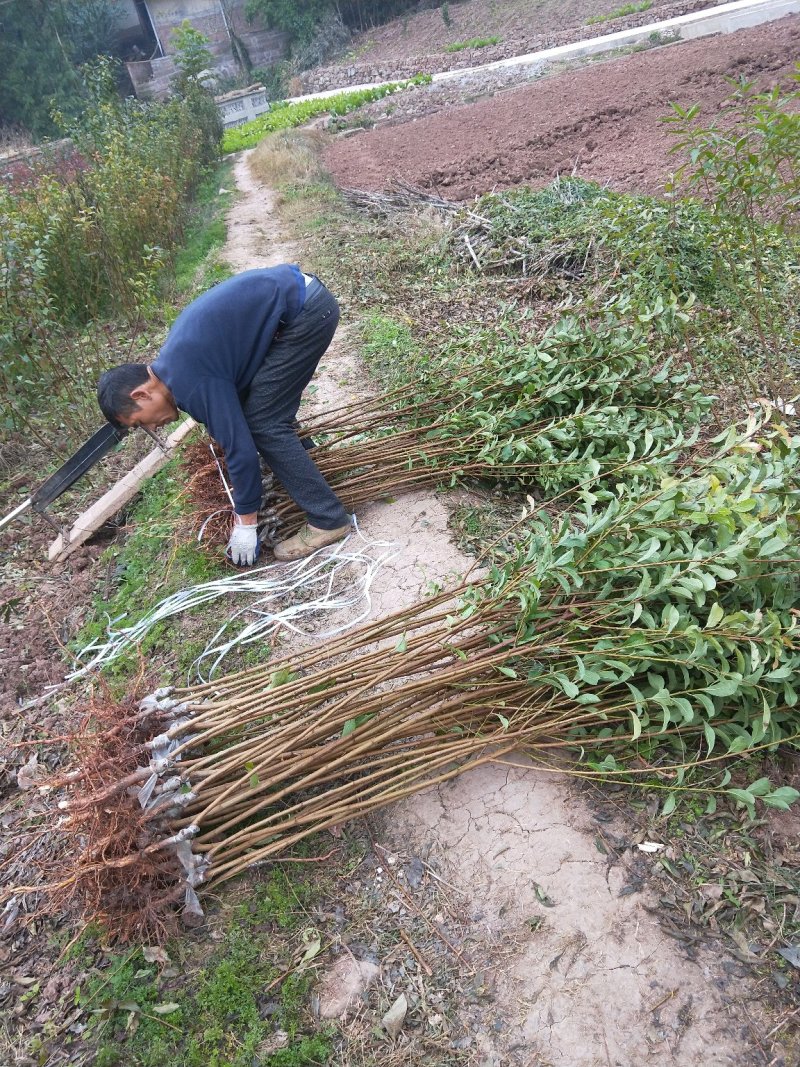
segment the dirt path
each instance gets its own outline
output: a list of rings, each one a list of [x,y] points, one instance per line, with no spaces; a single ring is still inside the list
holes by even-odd
[[[671,45],[546,78],[471,104],[453,104],[455,88],[432,89],[393,103],[392,121],[413,119],[338,140],[326,153],[326,163],[339,186],[381,190],[397,175],[414,185],[434,189],[455,200],[522,184],[543,185],[560,173],[571,173],[625,190],[658,194],[677,161],[668,154],[672,142],[661,121],[673,100],[686,105],[699,102],[708,121],[715,118],[731,90],[724,77],[753,79],[762,88],[789,79],[800,52],[800,16],[791,16],[762,26],[723,36]],[[474,95],[488,93],[488,85],[469,86]]]
[[[761,1062],[742,1023],[754,992],[745,967],[708,945],[696,945],[689,930],[666,932],[659,920],[659,906],[651,875],[657,858],[637,850],[623,812],[592,806],[578,785],[529,766],[518,756],[510,767],[501,763],[467,773],[453,783],[414,797],[392,814],[391,844],[439,858],[449,883],[468,898],[473,940],[471,961],[482,969],[494,997],[488,1011],[472,1018],[479,1067],[638,1067],[647,1063],[711,1067],[740,1067]]]
[[[637,849],[622,813],[592,807],[576,783],[530,767],[519,757],[512,766],[501,762],[467,773],[450,785],[421,794],[385,815],[382,842],[399,853],[416,852],[445,874],[470,922],[464,941],[473,967],[481,971],[492,998],[478,1007],[460,1009],[475,1067],[546,1067],[639,1067],[644,1063],[721,1067],[744,1067],[752,1061],[750,1038],[739,1033],[735,1005],[752,995],[742,967],[719,952],[696,948],[687,932],[684,942],[667,936],[657,918],[658,900],[647,879],[655,860]],[[373,618],[422,598],[427,581],[465,572],[470,561],[457,549],[448,531],[446,503],[434,493],[416,492],[391,503],[374,503],[358,517],[365,536],[397,542],[397,556],[379,572],[374,590]],[[273,216],[271,193],[254,181],[244,154],[235,167],[241,198],[230,215],[227,257],[238,269],[296,259],[297,249],[284,239]],[[345,326],[323,362],[313,406],[335,406],[370,387],[350,347]]]

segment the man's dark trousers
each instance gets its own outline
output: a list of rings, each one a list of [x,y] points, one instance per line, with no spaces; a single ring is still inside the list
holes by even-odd
[[[309,523],[319,529],[330,530],[349,524],[350,517],[319,471],[296,432],[296,417],[303,391],[310,381],[322,356],[331,342],[339,321],[339,307],[334,297],[317,278],[307,286],[304,308],[291,323],[280,329],[252,382],[243,410],[257,448],[290,497],[306,512]]]

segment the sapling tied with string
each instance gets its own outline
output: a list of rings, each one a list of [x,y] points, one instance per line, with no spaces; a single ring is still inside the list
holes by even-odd
[[[680,472],[621,487],[596,487],[570,514],[554,520],[537,513],[519,519],[519,552],[496,560],[487,577],[293,656],[188,689],[154,694],[110,728],[92,734],[88,755],[67,780],[61,831],[74,843],[74,867],[49,887],[55,901],[76,900],[124,936],[152,936],[168,928],[181,901],[189,918],[200,916],[197,887],[227,881],[250,866],[279,857],[308,835],[384,806],[475,765],[519,750],[560,771],[619,778],[671,791],[689,790],[714,798],[724,791],[743,804],[787,807],[798,793],[762,778],[731,788],[724,763],[741,754],[798,742],[800,725],[792,676],[800,664],[795,608],[800,570],[798,543],[800,437],[755,421],[710,443],[711,453]],[[702,767],[705,780],[685,783],[680,779],[688,766]]]

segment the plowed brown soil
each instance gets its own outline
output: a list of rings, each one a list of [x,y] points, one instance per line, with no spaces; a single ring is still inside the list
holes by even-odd
[[[646,10],[608,19],[608,14],[624,6],[612,0],[507,0],[487,5],[484,0],[470,0],[449,6],[449,26],[439,8],[433,7],[405,19],[398,18],[356,36],[347,54],[339,60],[339,67],[369,63],[404,62],[410,57],[429,56],[442,52],[449,45],[475,39],[500,38],[497,45],[476,49],[464,49],[473,55],[473,64],[506,56],[518,55],[574,40],[610,33],[631,25],[638,25],[713,6],[713,0],[654,0]],[[448,54],[458,60],[462,50]],[[591,21],[605,15],[605,21]],[[432,69],[421,64],[420,69]]]
[[[685,105],[699,103],[706,121],[719,117],[731,89],[725,78],[747,78],[762,87],[788,82],[800,54],[800,16],[791,16],[753,29],[658,48],[541,79],[535,83],[469,104],[458,105],[399,125],[385,126],[335,142],[327,151],[326,164],[341,187],[381,190],[396,177],[456,200],[521,184],[544,185],[559,173],[572,173],[628,191],[658,193],[677,162],[668,152],[672,141],[662,121],[672,101]]]

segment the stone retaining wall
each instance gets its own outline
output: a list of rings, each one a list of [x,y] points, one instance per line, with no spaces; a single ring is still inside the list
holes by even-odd
[[[422,55],[401,63],[358,63],[327,66],[301,73],[299,77],[303,92],[308,93],[390,80],[401,80],[419,73],[435,73],[472,67],[581,40],[604,36],[613,32],[687,14],[717,5],[719,0],[679,0],[608,22],[579,27],[554,33],[516,37],[512,45],[503,43],[478,49],[467,49],[454,53],[439,52]]]

